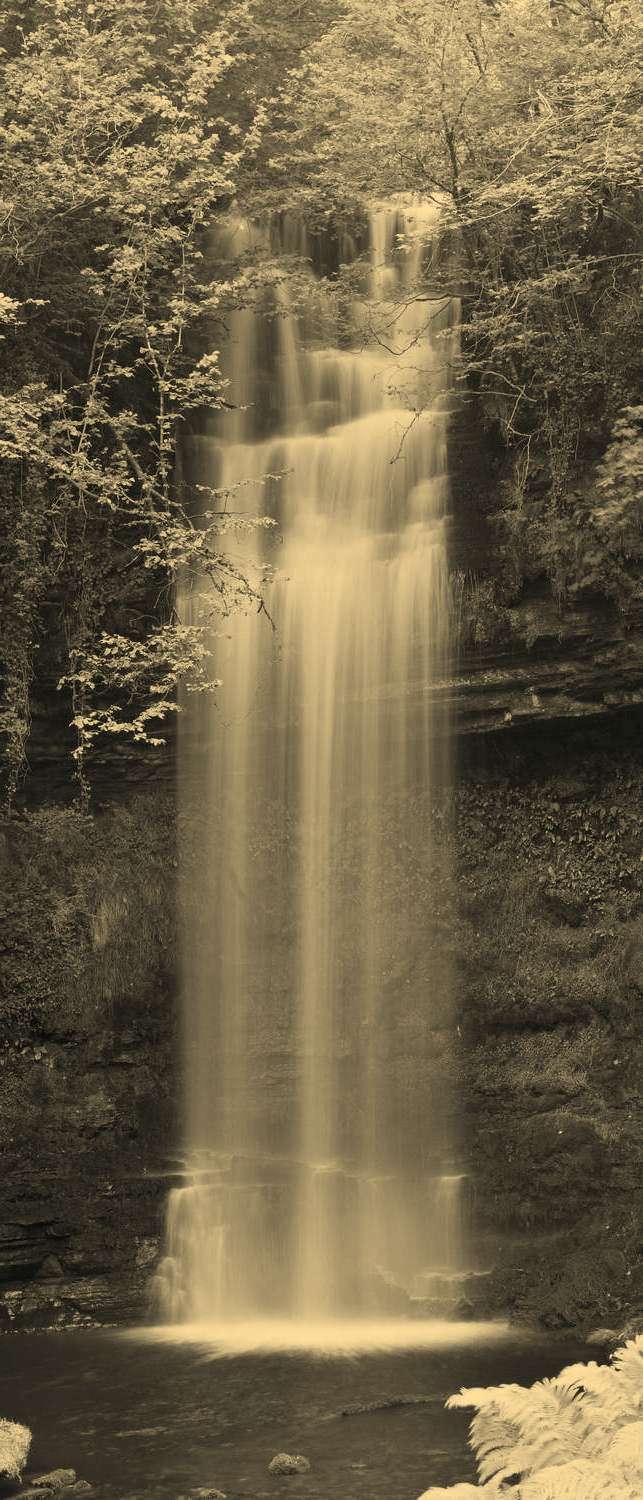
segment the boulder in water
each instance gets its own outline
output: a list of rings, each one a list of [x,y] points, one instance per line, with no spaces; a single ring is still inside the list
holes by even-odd
[[[280,1475],[302,1474],[310,1471],[310,1462],[302,1455],[295,1455],[280,1453],[272,1459],[268,1467],[270,1473]]]
[[[77,1479],[76,1472],[72,1469],[64,1469],[60,1468],[35,1477],[33,1481],[33,1487],[50,1492],[64,1490],[75,1484]]]
[[[226,1500],[225,1493],[217,1488],[206,1486],[192,1489],[186,1494],[179,1496],[177,1500]]]
[[[31,1432],[26,1426],[4,1419],[0,1419],[0,1479],[19,1479],[24,1468],[31,1443]]]
[[[619,1329],[605,1328],[601,1327],[593,1330],[587,1335],[585,1340],[586,1344],[605,1348],[610,1351],[614,1351],[628,1341],[643,1333],[643,1317],[635,1317]]]

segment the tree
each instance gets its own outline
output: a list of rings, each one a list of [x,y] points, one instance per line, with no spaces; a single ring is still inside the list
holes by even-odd
[[[256,581],[243,577],[225,554],[220,533],[236,523],[229,498],[213,492],[198,526],[183,503],[175,465],[177,434],[193,410],[226,403],[217,354],[203,353],[230,303],[243,294],[244,278],[232,267],[207,268],[203,231],[233,198],[238,167],[255,150],[262,122],[253,102],[222,115],[218,100],[241,57],[240,38],[249,14],[245,2],[213,6],[200,0],[39,0],[4,13],[4,97],[0,119],[2,297],[0,301],[0,467],[3,575],[2,716],[8,795],[12,797],[26,760],[35,654],[52,632],[61,643],[60,687],[71,695],[78,773],[86,791],[85,760],[99,733],[124,733],[156,743],[159,723],[176,708],[176,686],[209,687],[203,628],[179,622],[173,593],[180,572],[196,565],[211,585],[212,608],[225,613],[240,601],[260,603]]]
[[[360,203],[402,191],[436,198],[450,247],[439,272],[432,266],[431,281],[463,296],[463,384],[478,393],[489,421],[497,424],[511,461],[500,516],[507,560],[515,559],[514,587],[526,573],[548,572],[556,590],[579,587],[588,574],[626,610],[632,605],[632,556],[606,554],[604,570],[583,557],[585,522],[574,522],[580,541],[574,565],[562,564],[572,509],[589,519],[597,502],[593,480],[569,503],[580,473],[602,455],[624,411],[635,399],[639,337],[638,254],[640,246],[639,148],[641,113],[637,50],[641,21],[630,0],[434,0],[385,0],[374,10],[368,0],[344,0],[341,11],[280,98],[283,151],[271,163],[274,193],[323,214],[334,203]],[[586,529],[595,552],[595,527]]]

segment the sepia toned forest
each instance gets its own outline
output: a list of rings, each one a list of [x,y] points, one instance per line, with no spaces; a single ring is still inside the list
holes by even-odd
[[[455,1377],[444,1364],[445,1398],[462,1379],[483,1489],[525,1500],[635,1500],[637,1479],[621,1422],[633,1420],[640,1342],[640,1006],[642,993],[640,709],[643,698],[641,495],[643,493],[643,397],[641,393],[641,20],[635,0],[5,0],[0,4],[0,1334],[142,1325],[172,1257],[167,1201],[196,1091],[186,1058],[201,1048],[185,993],[206,983],[231,1018],[211,1038],[251,1059],[229,1091],[249,1096],[257,1135],[281,1142],[303,1071],[306,1088],[324,1068],[304,1063],[293,992],[314,990],[315,966],[339,981],[331,1042],[348,1135],[360,1112],[360,1047],[388,1075],[392,1132],[418,1120],[443,1141],[439,1182],[461,1183],[461,1241],[469,1247],[439,1297],[373,1273],[379,1312],[472,1324]],[[405,464],[444,412],[444,453],[435,439],[438,506],[430,545],[446,536],[444,579],[430,551],[437,646],[416,639],[418,580],[364,598],[377,574],[325,547],[323,530],[296,578],[298,447],[316,439],[319,488],[341,492],[362,522],[349,424],[367,377],[348,390],[343,408],[327,374],[285,400],[309,357],[387,359],[387,404],[407,423],[382,470]],[[541,1379],[588,1337],[599,1347],[598,1426],[591,1395],[563,1371],[556,1418],[533,1401],[516,1416],[481,1387],[516,1378]],[[409,1458],[398,1492],[369,1476],[365,1445],[350,1447],[351,1475],[308,1491],[334,1500],[416,1499],[417,1473]],[[284,1434],[287,1377],[264,1375],[249,1421]],[[106,1500],[176,1499],[178,1479],[104,1479]],[[475,1350],[474,1326],[504,1321],[526,1338],[516,1376],[508,1353]],[[475,1478],[463,1424],[426,1481]],[[235,1425],[246,1389],[234,1366],[220,1432],[236,1434],[252,1486],[233,1493],[263,1494]],[[308,720],[288,672],[294,618],[307,642],[301,677],[322,708]],[[309,1406],[355,1399],[345,1372],[336,1390],[331,1362],[310,1378]],[[328,566],[327,615],[296,603]],[[339,1416],[403,1406],[366,1381],[362,1403]],[[316,865],[313,835],[297,829],[308,787],[312,826],[326,822]],[[305,771],[283,811],[271,782]],[[571,1404],[579,1451],[555,1448]],[[368,715],[378,692],[395,728],[373,729]],[[105,1366],[109,1432],[124,1420]],[[169,1416],[139,1412],[144,1444]],[[410,383],[429,347],[433,384]],[[379,561],[401,517],[381,521]],[[556,1449],[562,1479],[537,1476]],[[340,690],[368,705],[343,717]],[[373,245],[387,232],[383,271]]]

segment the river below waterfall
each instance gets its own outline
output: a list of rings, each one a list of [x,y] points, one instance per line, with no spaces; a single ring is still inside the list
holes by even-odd
[[[285,1494],[313,1500],[417,1500],[427,1486],[476,1478],[467,1445],[468,1416],[442,1408],[445,1397],[462,1386],[510,1381],[528,1384],[586,1356],[583,1346],[566,1341],[509,1337],[500,1342],[335,1358],[272,1354],[222,1358],[197,1345],[157,1343],[116,1333],[80,1330],[66,1333],[15,1335],[0,1341],[0,1414],[29,1424],[35,1436],[29,1467],[35,1472],[71,1466],[106,1500],[172,1500],[198,1486],[217,1486],[232,1500],[265,1500]],[[267,1473],[270,1459],[279,1451],[302,1453],[311,1461],[310,1474],[280,1479]],[[342,1407],[422,1395],[431,1401],[341,1416]]]

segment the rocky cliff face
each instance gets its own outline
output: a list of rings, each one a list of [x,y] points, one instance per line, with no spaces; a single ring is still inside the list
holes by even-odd
[[[595,602],[563,611],[544,593],[524,597],[508,612],[508,626],[503,640],[466,651],[461,659],[460,669],[449,688],[456,723],[464,734],[513,729],[568,720],[609,718],[620,710],[635,709],[643,703],[643,637],[626,625],[615,609]]]
[[[643,703],[643,614],[632,596],[625,611],[610,598],[578,589],[559,599],[538,558],[515,557],[507,533],[509,477],[509,456],[480,402],[471,396],[451,420],[449,443],[449,468],[452,480],[453,513],[450,552],[456,587],[463,586],[460,614],[461,640],[458,670],[448,688],[457,729],[464,735],[583,719],[608,720]],[[537,491],[517,518],[522,525],[523,545],[531,526],[543,528],[546,498]]]
[[[2,993],[0,1044],[0,1147],[4,1164],[0,1192],[0,1327],[49,1326],[140,1317],[158,1247],[169,1143],[177,1138],[174,1095],[175,1074],[173,828],[172,805],[139,797],[89,819],[66,807],[42,808],[7,825],[3,834]]]
[[[455,935],[463,1032],[462,1091],[481,1252],[497,1271],[487,1284],[488,1308],[507,1308],[551,1327],[613,1321],[637,1304],[637,1244],[640,1231],[641,1050],[638,1022],[643,984],[643,928],[641,924],[640,777],[631,725],[623,720],[599,727],[584,725],[489,739],[485,754],[471,753],[458,789],[458,915]]]

